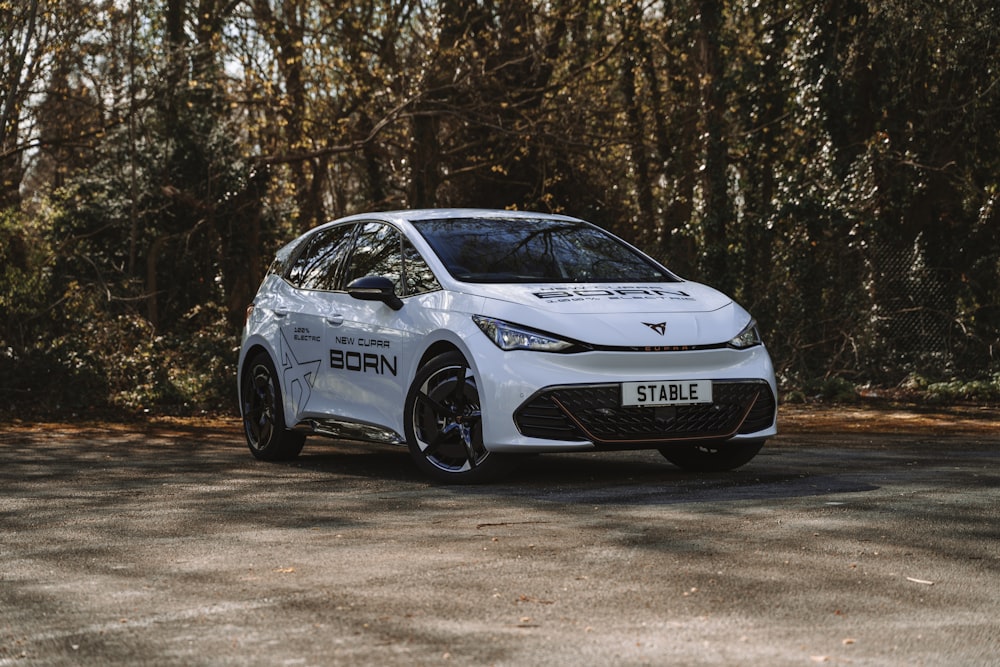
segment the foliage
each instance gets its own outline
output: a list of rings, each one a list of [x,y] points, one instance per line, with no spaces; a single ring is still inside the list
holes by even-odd
[[[854,383],[842,377],[835,376],[827,378],[814,378],[805,382],[799,387],[787,393],[785,397],[785,402],[796,403],[803,403],[810,399],[817,399],[837,403],[849,403],[857,401],[859,397],[858,389]]]
[[[51,281],[50,252],[40,230],[26,217],[12,210],[0,211],[0,348],[23,347],[27,339],[27,329],[32,321],[43,316]]]
[[[749,307],[764,329],[784,390],[849,399],[854,385],[898,386],[919,375],[937,395],[989,395],[1000,365],[1000,236],[997,232],[1000,161],[1000,8],[984,0],[860,2],[633,0],[609,4],[594,0],[434,2],[402,0],[344,3],[331,0],[136,0],[131,3],[31,0],[0,5],[0,342],[3,401],[43,391],[58,405],[98,404],[126,409],[230,407],[232,351],[244,311],[274,249],[318,221],[361,210],[421,206],[490,206],[563,211],[593,220],[657,256],[682,275],[721,286]]]
[[[995,373],[988,377],[970,380],[953,378],[945,381],[931,382],[923,381],[924,394],[929,400],[940,403],[952,403],[963,401],[989,402],[994,403],[1000,401],[1000,373]]]

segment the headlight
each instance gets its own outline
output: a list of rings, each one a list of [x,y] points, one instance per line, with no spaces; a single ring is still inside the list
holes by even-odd
[[[574,343],[553,337],[546,334],[499,320],[483,316],[475,315],[473,319],[480,329],[500,348],[506,351],[515,350],[525,350],[549,352],[560,352],[572,347]]]
[[[746,349],[757,345],[761,345],[762,341],[755,321],[751,320],[749,324],[735,337],[728,342],[728,346],[738,349]]]

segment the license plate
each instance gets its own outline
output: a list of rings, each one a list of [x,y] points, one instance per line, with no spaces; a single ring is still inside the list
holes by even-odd
[[[659,381],[622,383],[622,406],[628,407],[641,406],[667,406],[712,403],[712,383],[709,379],[699,381]]]

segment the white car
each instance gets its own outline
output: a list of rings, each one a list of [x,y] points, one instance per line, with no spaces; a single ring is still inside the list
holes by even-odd
[[[407,445],[418,467],[437,480],[463,483],[489,480],[509,471],[520,454],[655,448],[670,462],[688,470],[729,470],[750,461],[776,430],[776,388],[773,367],[752,316],[728,297],[705,285],[683,280],[635,248],[598,227],[573,217],[508,211],[449,209],[359,214],[316,227],[279,250],[248,311],[238,366],[241,411],[249,449],[260,460],[283,460],[300,454],[306,434]]]

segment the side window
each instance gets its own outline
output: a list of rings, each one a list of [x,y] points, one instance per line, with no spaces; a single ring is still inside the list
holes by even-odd
[[[331,291],[343,289],[342,275],[344,262],[350,249],[350,243],[355,229],[355,225],[342,225],[318,232],[309,240],[306,246],[289,270],[288,281],[295,286],[304,289]]]
[[[268,274],[275,274],[279,276],[284,276],[290,261],[293,257],[295,252],[301,244],[294,241],[285,245],[276,252],[275,256],[268,269]]]
[[[424,259],[408,240],[403,241],[403,252],[405,264],[404,273],[405,277],[406,295],[425,293],[441,289],[440,285]]]
[[[393,281],[397,294],[404,294],[402,282],[403,268],[403,259],[401,249],[401,234],[392,226],[381,223],[371,222],[362,225],[348,267],[344,280],[345,285],[358,278],[369,276],[383,276]]]

